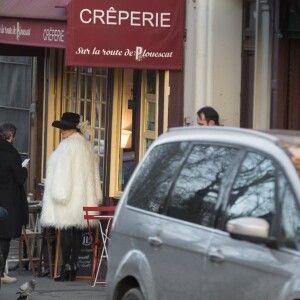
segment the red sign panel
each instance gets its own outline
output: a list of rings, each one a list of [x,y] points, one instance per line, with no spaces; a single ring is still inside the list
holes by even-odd
[[[130,0],[126,1],[122,0],[72,0],[67,7],[68,28],[67,30],[66,65],[79,66],[111,67],[149,69],[182,69],[183,59],[183,40],[184,14],[185,0]]]
[[[31,20],[8,18],[0,18],[0,43],[20,45],[35,46],[43,47],[64,48],[66,47],[66,36],[67,22]]]

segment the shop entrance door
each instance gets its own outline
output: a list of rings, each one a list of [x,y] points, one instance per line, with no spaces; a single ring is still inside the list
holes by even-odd
[[[122,79],[121,105],[120,144],[119,166],[118,177],[118,191],[123,191],[131,176],[137,164],[158,134],[158,72],[154,70],[140,70],[124,69]]]

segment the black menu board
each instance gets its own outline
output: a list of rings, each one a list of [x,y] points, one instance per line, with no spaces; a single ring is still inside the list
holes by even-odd
[[[78,277],[91,277],[92,275],[94,264],[97,262],[94,258],[94,253],[93,253],[90,239],[90,235],[88,230],[84,230],[80,232],[82,237],[81,242],[81,246],[78,257],[78,261],[77,265],[78,269],[77,274]],[[96,230],[92,228],[92,236],[95,241],[96,238]]]

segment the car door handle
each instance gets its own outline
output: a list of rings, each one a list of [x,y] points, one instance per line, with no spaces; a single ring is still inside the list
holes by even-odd
[[[160,238],[156,237],[149,237],[148,240],[149,244],[155,247],[157,247],[161,246],[163,242],[162,241]]]
[[[213,250],[209,250],[208,255],[211,261],[218,263],[223,263],[221,262],[225,261],[225,258],[220,249],[215,249]]]

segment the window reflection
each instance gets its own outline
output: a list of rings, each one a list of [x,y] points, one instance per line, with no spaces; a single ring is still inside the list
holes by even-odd
[[[183,142],[181,143],[173,143],[161,145],[154,148],[141,166],[135,180],[131,186],[128,198],[128,204],[139,208],[158,213],[168,194],[175,174],[184,160],[189,143]]]
[[[174,217],[195,223],[207,226],[213,226],[215,213],[214,211],[219,195],[222,179],[236,154],[237,149],[215,146],[201,146],[199,145],[194,147],[178,177],[172,194],[170,198],[167,214]]]
[[[155,131],[156,115],[156,103],[154,102],[148,102],[147,122],[147,130],[154,131]]]
[[[154,141],[153,139],[145,139],[145,147],[144,151],[145,153]]]
[[[156,92],[156,71],[152,70],[147,70],[147,93],[150,94],[155,94]]]
[[[144,70],[142,78],[143,82],[143,88],[141,104],[141,142],[142,146],[140,155],[142,156],[149,147],[153,140],[154,141],[158,134],[157,121],[158,123],[158,91],[157,87],[159,75],[158,76],[158,71],[152,70]]]
[[[248,153],[242,164],[232,189],[226,213],[227,219],[236,218],[246,216],[261,217],[266,219],[271,224],[272,217],[275,212],[275,166],[271,160],[256,153]]]
[[[207,226],[212,226],[215,214],[214,209],[218,199],[222,180],[236,155],[237,149],[214,146],[206,146],[198,145],[193,147],[187,142],[160,145],[154,148],[141,166],[129,193],[128,204],[140,208],[153,212],[160,213],[166,212],[168,216]]]
[[[282,203],[282,225],[283,241],[285,246],[289,248],[294,249],[300,250],[300,213],[299,208],[297,204],[297,200],[292,192],[291,188],[286,179],[284,175],[280,172],[279,181],[279,199]]]

